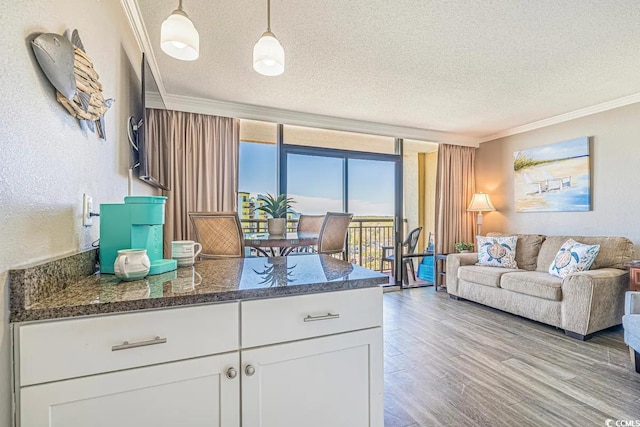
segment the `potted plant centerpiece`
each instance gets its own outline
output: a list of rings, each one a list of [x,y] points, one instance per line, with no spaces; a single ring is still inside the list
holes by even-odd
[[[455,248],[457,252],[462,253],[467,253],[473,250],[474,248],[474,243],[472,242],[456,242],[455,244]]]
[[[292,198],[287,198],[285,194],[281,194],[276,197],[269,194],[264,195],[258,195],[257,200],[260,205],[256,208],[273,217],[267,220],[267,230],[269,234],[278,235],[283,235],[286,231],[286,219],[287,213],[294,213],[294,212],[290,204],[295,203]]]

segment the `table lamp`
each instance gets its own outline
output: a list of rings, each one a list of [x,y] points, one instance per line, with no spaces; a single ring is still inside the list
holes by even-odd
[[[472,198],[471,202],[466,210],[469,212],[478,212],[477,219],[477,234],[481,236],[482,216],[482,211],[495,211],[496,209],[492,204],[489,195],[484,193],[475,193]]]

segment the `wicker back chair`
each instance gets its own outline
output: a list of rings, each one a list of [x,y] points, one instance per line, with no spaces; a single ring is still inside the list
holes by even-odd
[[[312,233],[319,234],[321,230],[325,217],[325,215],[306,215],[302,214],[298,219],[297,232]]]
[[[193,227],[194,240],[202,244],[202,251],[200,257],[206,259],[244,257],[244,243],[243,234],[240,221],[237,213],[233,212],[189,212],[188,215]]]
[[[354,214],[348,213],[327,212],[319,234],[318,243],[318,253],[325,254],[343,253],[343,258],[346,259],[346,239],[349,225]]]

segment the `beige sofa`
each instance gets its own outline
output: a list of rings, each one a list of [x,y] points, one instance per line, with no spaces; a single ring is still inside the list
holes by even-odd
[[[595,332],[621,324],[624,311],[624,295],[628,287],[628,274],[623,265],[632,259],[633,245],[629,239],[620,237],[551,236],[519,234],[516,249],[517,269],[477,266],[477,253],[455,254],[447,256],[446,269],[447,291],[452,299],[467,299],[511,313],[564,329],[568,336],[582,340],[587,339]],[[563,243],[570,238],[585,244],[600,244],[600,250],[590,270],[571,274],[564,279],[549,275],[548,269]]]

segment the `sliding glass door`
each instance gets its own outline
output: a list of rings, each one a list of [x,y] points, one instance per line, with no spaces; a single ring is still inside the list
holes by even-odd
[[[286,192],[288,196],[294,198],[296,202],[294,209],[298,212],[306,214],[324,214],[328,211],[339,212],[344,212],[344,162],[342,158],[305,154],[288,153],[286,160]]]
[[[377,270],[381,269],[382,247],[387,246],[397,247],[398,237],[402,232],[402,228],[396,225],[402,223],[402,164],[400,155],[372,153],[344,150],[282,144],[280,148],[280,191],[295,199],[295,211],[304,214],[324,214],[329,211],[354,213],[354,219],[350,227],[348,246],[348,260],[368,268]],[[397,267],[387,264],[386,267],[397,271]]]

